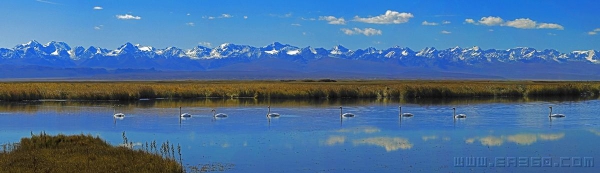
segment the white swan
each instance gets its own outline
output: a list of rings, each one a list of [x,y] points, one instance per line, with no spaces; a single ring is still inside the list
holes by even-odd
[[[182,109],[183,108],[179,107],[179,111],[180,117],[182,117],[187,118],[192,116],[192,115],[188,113],[183,113],[182,115]]]
[[[402,113],[402,108],[403,107],[399,106],[399,115],[403,117],[410,117],[415,116],[411,113]]]
[[[214,117],[222,118],[227,117],[227,114],[221,113],[216,113],[216,110],[214,109],[212,110],[213,114],[213,118]]]
[[[355,115],[351,113],[342,113],[343,108],[340,106],[340,116],[343,117],[354,117]]]
[[[552,114],[552,107],[551,106],[549,107],[550,109],[549,117],[556,118],[566,117],[565,116],[564,114]]]
[[[122,119],[126,116],[125,115],[124,113],[116,113],[116,107],[113,106],[114,110],[113,108],[113,117],[118,119]]]
[[[266,116],[269,118],[274,117],[280,117],[280,114],[278,113],[270,113],[270,106],[268,106],[268,112]]]
[[[453,116],[455,118],[466,118],[466,115],[464,114],[458,114],[457,116],[456,112],[456,108],[453,108],[454,111]]]

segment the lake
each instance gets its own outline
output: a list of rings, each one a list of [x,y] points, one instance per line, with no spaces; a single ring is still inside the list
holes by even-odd
[[[503,172],[515,171],[524,172],[597,172],[596,164],[600,158],[600,112],[600,100],[590,100],[549,98],[543,99],[502,99],[457,99],[451,100],[429,99],[399,100],[364,99],[316,100],[205,99],[197,100],[142,100],[134,102],[39,101],[31,102],[0,102],[0,144],[18,142],[20,138],[44,131],[49,134],[90,134],[101,137],[114,145],[123,144],[123,131],[136,149],[144,148],[146,142],[169,142],[182,147],[182,159],[188,170],[207,165],[229,172]],[[549,118],[549,106],[553,106],[553,113],[566,114],[564,118]],[[272,112],[280,113],[281,117],[268,119],[266,115],[269,104]],[[353,118],[340,118],[340,106],[344,107],[343,111],[355,114]],[[453,119],[453,106],[460,113],[468,115],[463,119]],[[113,107],[117,103],[116,111],[127,115],[122,119],[113,118]],[[414,117],[398,117],[400,104],[403,111],[413,113]],[[179,106],[185,112],[192,114],[191,118],[179,119]],[[211,112],[214,108],[217,113],[228,113],[228,118],[214,118]]]

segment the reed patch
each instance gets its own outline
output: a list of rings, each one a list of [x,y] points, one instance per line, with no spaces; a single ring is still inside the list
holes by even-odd
[[[0,82],[0,101],[14,101],[52,99],[61,100],[119,100],[124,101],[131,100],[163,98],[168,99],[225,98],[299,98],[303,99],[312,98],[401,98],[405,99],[416,98],[445,98],[468,97],[525,97],[556,96],[585,97],[598,97],[600,89],[600,82],[568,81],[468,81],[349,81],[324,82],[315,81],[308,82],[300,81],[169,81],[151,81],[87,82]]]
[[[133,149],[133,143],[128,142],[123,132],[124,144],[116,147],[109,144],[98,137],[94,137],[90,135],[63,135],[61,134],[53,136],[43,132],[39,134],[33,134],[28,138],[23,138],[17,143],[1,145],[3,149],[0,153],[0,172],[107,172],[170,172],[177,173],[184,172],[181,162],[181,154],[180,147],[177,148],[180,154],[176,155],[174,145],[167,142],[158,147],[155,142],[149,145],[146,142],[146,148]]]

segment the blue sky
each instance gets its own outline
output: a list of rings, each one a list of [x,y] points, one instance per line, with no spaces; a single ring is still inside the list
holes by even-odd
[[[0,8],[0,47],[11,47],[34,40],[44,43],[51,41],[62,41],[74,46],[98,46],[109,49],[114,49],[127,42],[163,48],[171,46],[190,48],[199,45],[214,47],[224,43],[244,44],[261,47],[276,41],[301,47],[308,46],[330,48],[339,44],[351,49],[372,47],[383,49],[394,46],[408,47],[417,50],[427,47],[445,48],[478,46],[484,49],[504,49],[518,47],[532,47],[538,49],[555,49],[565,52],[576,50],[600,49],[600,18],[596,9],[600,4],[597,0],[560,1],[532,0],[528,1],[514,0],[487,1],[483,0],[444,0],[380,1],[376,0],[364,1],[303,0],[299,1],[283,0],[272,1],[226,0],[161,1],[71,0],[4,0]]]

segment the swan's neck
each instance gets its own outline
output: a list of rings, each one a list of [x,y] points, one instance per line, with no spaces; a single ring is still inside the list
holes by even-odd
[[[182,114],[182,110],[180,106],[179,112],[180,116]]]
[[[269,106],[267,115],[270,114],[270,108]]]
[[[340,116],[342,116],[342,112],[343,112],[341,107],[340,110]]]
[[[454,112],[456,112],[454,108],[453,113],[454,118],[456,115],[456,113]]]
[[[552,108],[550,108],[550,111],[549,116],[553,115],[552,114]]]
[[[402,115],[402,109],[403,108],[399,107],[399,114]]]

